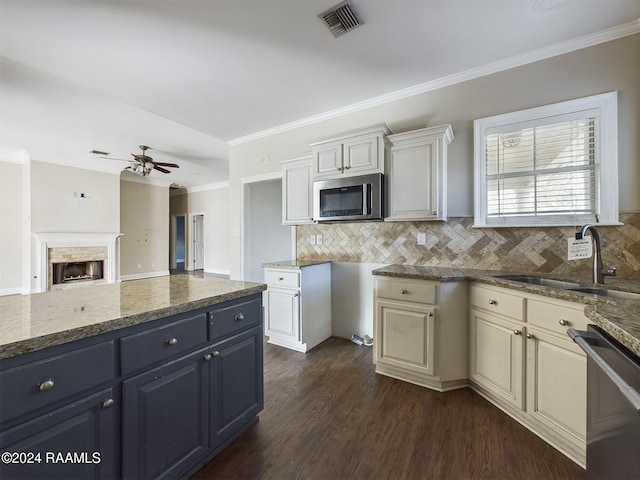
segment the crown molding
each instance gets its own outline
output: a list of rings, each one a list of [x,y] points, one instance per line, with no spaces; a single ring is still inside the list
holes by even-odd
[[[640,18],[631,22],[546,47],[450,75],[356,103],[320,114],[243,136],[229,141],[229,145],[234,146],[288,131],[363,110],[449,86],[543,60],[611,41],[628,36],[640,33]]]
[[[208,184],[191,187],[186,187],[187,193],[195,193],[204,191],[220,189],[227,188],[231,185],[229,181],[222,181],[220,182],[216,182]]]

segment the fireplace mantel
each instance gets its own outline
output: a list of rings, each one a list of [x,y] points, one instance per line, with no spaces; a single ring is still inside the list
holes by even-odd
[[[105,264],[104,276],[106,283],[114,283],[119,281],[118,274],[118,247],[117,240],[123,234],[119,233],[75,233],[53,232],[41,232],[32,234],[37,243],[36,252],[38,256],[36,260],[38,267],[38,280],[35,292],[44,292],[48,290],[49,260],[49,249],[55,248],[74,247],[106,247],[108,252]]]

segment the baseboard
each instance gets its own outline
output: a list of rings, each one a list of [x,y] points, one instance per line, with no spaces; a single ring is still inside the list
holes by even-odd
[[[150,272],[135,274],[125,275],[121,275],[121,281],[124,281],[140,279],[157,277],[170,275],[169,269],[165,271]]]
[[[10,288],[0,289],[0,296],[4,296],[20,294],[25,294],[24,290],[20,287],[12,287],[14,288]],[[25,292],[28,293],[30,292]]]

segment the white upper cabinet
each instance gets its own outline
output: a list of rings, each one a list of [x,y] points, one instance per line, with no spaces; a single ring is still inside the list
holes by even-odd
[[[385,168],[384,155],[385,157],[386,138],[391,132],[385,124],[380,124],[316,139],[309,142],[313,153],[313,174],[314,180],[347,176],[362,175],[372,173],[384,173]]]
[[[282,223],[285,225],[296,225],[313,223],[312,217],[313,213],[312,186],[313,179],[312,168],[312,153],[289,157],[281,161],[282,169]]]
[[[388,214],[385,221],[432,220],[447,220],[446,200],[446,190],[447,150],[449,143],[454,139],[451,125],[442,125],[388,136],[391,146],[387,175],[388,195]]]

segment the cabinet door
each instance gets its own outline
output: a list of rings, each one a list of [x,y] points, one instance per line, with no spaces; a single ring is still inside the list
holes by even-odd
[[[439,218],[440,206],[438,200],[438,176],[437,139],[432,139],[419,145],[392,147],[389,168],[390,172],[389,179],[389,219],[408,220],[430,220]]]
[[[300,341],[300,312],[299,293],[297,290],[279,289],[270,289],[266,293],[266,332],[267,336],[275,335],[281,337],[285,337],[294,341]]]
[[[433,308],[387,301],[379,300],[376,303],[376,331],[374,335],[377,339],[375,354],[375,362],[402,368],[430,375],[434,375],[435,315]]]
[[[535,419],[579,446],[585,448],[586,432],[586,390],[587,362],[585,354],[576,344],[534,328],[527,328],[527,410]]]
[[[283,168],[283,224],[288,225],[295,225],[312,223],[313,210],[312,201],[312,169],[311,160],[287,166]]]
[[[359,175],[369,173],[384,172],[380,163],[378,147],[378,136],[370,137],[358,138],[345,141],[343,145],[344,163],[344,170],[342,173],[346,175]]]
[[[341,143],[334,144],[336,143],[314,148],[313,153],[314,179],[320,178],[333,177],[342,174],[343,164],[343,152]]]
[[[0,452],[28,452],[40,455],[32,458],[35,462],[26,464],[19,463],[11,464],[0,463],[0,478],[59,478],[63,479],[80,478],[91,478],[102,479],[119,477],[120,403],[113,388],[108,388],[24,423],[14,428],[0,433]],[[67,456],[68,452],[75,456],[71,462]]]
[[[524,345],[522,326],[516,323],[478,311],[472,309],[471,314],[470,337],[470,378],[478,384],[519,408],[524,409],[524,397],[523,393],[524,383],[524,363],[523,359]]]
[[[132,378],[123,383],[123,401],[124,405],[123,426],[123,463],[124,477],[134,479],[170,476],[179,476],[205,454],[209,446],[209,362],[205,360],[206,348],[197,352]]]
[[[211,417],[211,428],[212,448],[214,448],[232,434],[238,431],[244,424],[253,420],[263,407],[263,371],[262,367],[263,347],[262,327],[256,327],[213,346],[213,357],[210,363],[210,395],[212,404]]]

